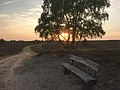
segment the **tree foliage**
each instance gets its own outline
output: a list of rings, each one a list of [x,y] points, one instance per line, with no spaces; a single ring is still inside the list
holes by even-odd
[[[61,37],[61,33],[66,32],[68,33],[68,39],[64,38],[67,43],[66,45],[62,44],[68,48],[74,45],[74,42],[77,40],[87,40],[87,38],[95,38],[100,37],[101,39],[104,34],[105,36],[105,32],[103,29],[102,25],[104,22],[104,21],[108,20],[109,15],[108,14],[105,9],[109,7],[110,7],[110,1],[108,0],[44,0],[43,7],[42,5],[43,11],[41,15],[41,16],[38,21],[38,25],[36,26],[35,31],[36,32],[40,34],[40,37],[45,37],[46,40],[47,38],[52,40],[59,39],[61,42],[60,35]],[[72,42],[69,41],[71,40]],[[64,37],[63,35],[62,37]],[[62,26],[63,25],[65,26]]]

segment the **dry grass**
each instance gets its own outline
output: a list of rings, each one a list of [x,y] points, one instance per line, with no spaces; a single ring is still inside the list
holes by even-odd
[[[1,59],[3,56],[7,56],[11,55],[16,54],[22,51],[23,48],[27,46],[35,44],[32,42],[21,42],[17,41],[19,42],[15,41],[17,42],[11,42],[13,41],[9,42],[11,41],[8,42],[0,43],[0,55]]]
[[[65,55],[69,56],[69,54],[73,54],[87,58],[88,58],[100,64],[101,68],[98,78],[98,82],[96,86],[97,90],[99,87],[99,90],[120,90],[120,68],[119,70],[120,66],[120,41],[100,41],[98,42],[88,42],[85,44],[81,42],[77,43],[76,44],[76,49],[72,50],[66,50],[62,49],[58,50],[54,49],[55,50],[54,53],[59,56],[65,56]],[[52,45],[52,44],[48,47],[52,49],[53,49],[53,45],[55,48],[59,45],[56,44]],[[49,45],[49,43],[44,47],[44,48],[48,50],[48,49],[47,45]],[[57,46],[54,46],[55,45]]]
[[[58,55],[58,54],[61,55],[66,55],[73,54],[88,58],[93,59],[94,61],[106,63],[112,63],[118,65],[120,65],[120,41],[90,41],[85,43],[81,42],[76,42],[76,49],[70,50],[67,49],[66,51],[59,43],[55,42],[50,42],[42,46],[43,49],[44,47],[44,51],[42,52],[38,49],[37,50],[38,53],[44,53],[42,54],[49,53],[54,53]]]
[[[32,49],[40,54],[37,55],[49,54],[47,53],[58,55],[59,57],[61,56],[65,56],[65,55],[69,56],[69,54],[73,54],[81,56],[87,58],[89,58],[99,63],[99,62],[102,63],[112,63],[114,65],[118,65],[116,66],[120,65],[120,41],[90,41],[85,43],[83,42],[76,42],[76,48],[72,50],[67,49],[66,51],[61,44],[57,42],[49,42],[42,46],[42,50],[39,46],[38,44],[37,46]]]
[[[62,57],[63,58],[68,58],[69,54],[73,54],[87,58],[88,58],[100,64],[101,68],[100,72],[98,76],[98,82],[95,88],[97,89],[95,90],[120,90],[120,57],[120,41],[99,41],[94,42],[90,42],[84,43],[82,42],[76,43],[76,48],[72,50],[65,50],[59,43],[55,42],[51,42],[47,43],[40,48],[39,44],[38,46],[31,48],[36,51],[41,59],[37,58],[39,59],[29,60],[29,61],[24,63],[25,68],[25,72],[29,70],[32,71],[37,70],[34,68],[36,68],[43,64],[42,63],[46,62],[50,63],[52,62],[54,64],[51,60],[54,59],[53,57],[49,58],[48,57],[45,61],[44,58],[46,58],[46,55],[51,56],[55,56],[56,59],[53,61],[57,60]],[[28,44],[23,45],[22,43],[22,46],[19,44],[20,45],[20,49],[15,51],[15,52],[11,54],[13,54],[17,53],[21,49],[22,51],[22,47],[23,47],[27,45]],[[14,50],[12,49],[18,48],[18,46],[14,47],[14,45],[13,45],[10,50]],[[6,55],[7,49],[4,49],[5,52]],[[10,53],[12,51],[9,51],[9,52]],[[6,46],[7,48],[7,45]],[[58,63],[57,64],[58,66]],[[42,69],[42,66],[41,67]]]

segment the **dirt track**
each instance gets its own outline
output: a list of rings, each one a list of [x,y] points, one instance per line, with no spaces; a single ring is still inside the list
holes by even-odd
[[[51,52],[43,53],[46,52],[46,51],[43,50],[46,48],[40,48],[41,45],[37,45],[36,47],[35,45],[35,51],[39,51],[39,55],[35,56],[36,54],[30,48],[30,46],[26,47],[22,52],[16,55],[11,56],[7,58],[0,60],[0,90],[81,90],[81,88],[83,84],[79,78],[72,74],[66,75],[63,74],[63,67],[60,66],[61,63],[65,62],[69,62],[67,54],[65,54],[62,52],[54,53],[56,52]],[[118,66],[115,66],[111,63],[108,64],[108,63],[101,62],[100,65],[101,65],[101,69],[99,74],[98,81],[95,87],[95,90],[120,90],[120,83],[119,85],[120,77],[120,71]],[[25,62],[26,62],[27,60],[27,64],[22,63]],[[49,49],[47,45],[47,50]],[[56,47],[58,47],[57,45]]]
[[[71,75],[69,76],[63,74],[63,69],[60,65],[60,63],[64,62],[65,58],[63,58],[59,56],[53,56],[56,54],[50,54],[34,57],[32,57],[36,55],[36,53],[32,52],[29,47],[26,47],[20,54],[14,55],[0,61],[0,90],[77,90],[81,88],[81,86],[76,85],[80,83],[77,78],[75,79],[73,79]],[[32,60],[34,64],[32,64],[25,72],[25,66],[23,66],[23,62],[27,60]],[[28,70],[29,68],[30,70],[30,71]],[[21,72],[22,70],[22,74]]]
[[[20,67],[23,61],[35,55],[36,54],[32,51],[31,50],[29,45],[28,47],[24,48],[24,50],[18,54],[10,56],[10,57],[0,60],[0,90],[12,90],[14,89],[10,88],[12,83],[14,85],[13,81],[15,81],[12,79],[15,79],[14,76],[15,78],[14,74],[15,76],[14,72],[16,71],[17,67]]]

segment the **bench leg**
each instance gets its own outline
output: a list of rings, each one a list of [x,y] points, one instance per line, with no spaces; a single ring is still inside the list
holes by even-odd
[[[84,87],[83,85],[82,90],[94,90],[94,87],[96,83],[93,84],[89,83],[88,84],[84,84]]]
[[[64,74],[70,74],[71,73],[68,69],[64,68]]]
[[[85,84],[82,88],[82,90],[94,90],[94,86],[92,86]]]

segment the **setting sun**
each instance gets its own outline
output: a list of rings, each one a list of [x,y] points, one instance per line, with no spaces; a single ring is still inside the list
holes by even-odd
[[[39,41],[39,37],[34,33],[34,28],[37,24],[37,20],[40,16],[40,13],[42,13],[42,7],[41,9],[42,1],[36,0],[29,0],[29,2],[24,0],[11,0],[13,1],[5,0],[0,0],[0,32],[0,38],[2,38],[8,40],[26,40],[31,40],[38,39]],[[115,39],[119,40],[120,38],[120,29],[119,24],[120,22],[118,18],[120,14],[120,9],[119,7],[120,1],[116,0],[110,0],[111,2],[111,7],[106,10],[108,11],[110,16],[109,17],[109,21],[106,22],[103,26],[106,32],[106,35],[102,38],[108,40]],[[67,37],[69,35],[66,33],[62,33],[62,37],[63,36]],[[117,33],[117,37],[116,35]],[[21,7],[22,6],[24,7]],[[4,26],[6,27],[3,27]]]
[[[69,34],[68,36],[68,33],[62,33],[61,35],[64,37],[68,38]]]
[[[66,41],[68,38],[69,34],[68,33],[64,33],[64,32],[60,35],[60,39],[64,41]]]
[[[120,14],[120,0],[0,0],[0,90],[120,90],[120,22],[119,18]]]

